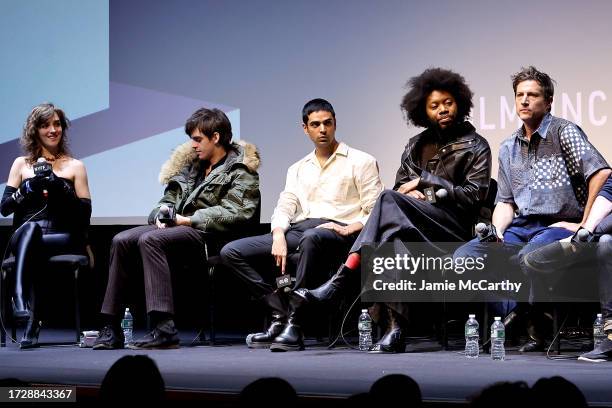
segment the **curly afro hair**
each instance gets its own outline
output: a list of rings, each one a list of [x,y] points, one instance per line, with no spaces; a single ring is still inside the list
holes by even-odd
[[[427,128],[431,126],[431,122],[427,116],[425,107],[427,98],[433,91],[445,91],[450,93],[454,97],[457,104],[457,114],[456,121],[461,122],[468,118],[473,105],[472,99],[473,93],[466,83],[464,77],[450,70],[439,68],[429,68],[419,75],[411,78],[406,85],[409,89],[408,93],[402,98],[401,108],[406,116],[407,121],[412,122],[415,126]]]

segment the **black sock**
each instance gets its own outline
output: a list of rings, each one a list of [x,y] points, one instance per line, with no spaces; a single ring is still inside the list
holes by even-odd
[[[153,311],[148,313],[149,321],[151,328],[153,328],[157,327],[160,323],[173,319],[173,314],[166,312]]]
[[[121,327],[121,320],[122,320],[121,316],[102,313],[101,314],[102,325],[105,326],[109,325],[116,329]]]

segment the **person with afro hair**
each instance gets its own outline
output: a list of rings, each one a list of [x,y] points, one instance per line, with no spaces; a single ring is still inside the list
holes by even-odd
[[[438,242],[460,242],[472,238],[472,228],[487,197],[491,172],[491,152],[488,143],[467,120],[472,106],[472,92],[461,75],[449,70],[440,68],[431,68],[408,80],[408,90],[400,105],[408,123],[426,129],[409,140],[403,153],[393,189],[381,193],[368,220],[351,249],[347,259],[332,278],[315,290],[300,289],[296,291],[310,303],[331,302],[340,298],[349,281],[358,278],[362,249],[367,245],[375,252],[382,249],[383,244],[392,244],[397,251],[408,251],[403,242],[433,243]],[[372,352],[383,353],[404,352],[405,345],[407,304],[399,302],[375,305],[379,315],[387,324],[387,329],[383,337],[371,348]],[[430,245],[431,249],[435,251],[436,245]]]

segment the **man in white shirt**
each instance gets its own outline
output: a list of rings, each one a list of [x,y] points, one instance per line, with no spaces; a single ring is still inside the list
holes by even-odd
[[[270,348],[277,351],[303,350],[304,346],[299,316],[290,312],[289,302],[299,302],[304,299],[287,292],[268,282],[286,272],[287,254],[299,252],[294,290],[313,283],[312,278],[320,282],[330,276],[308,276],[306,271],[328,271],[333,259],[337,258],[339,264],[366,222],[371,210],[383,188],[375,158],[368,154],[352,148],[335,139],[336,121],[334,109],[330,103],[322,99],[315,99],[307,102],[302,111],[304,133],[310,138],[315,147],[313,151],[288,169],[285,190],[281,193],[271,221],[272,234],[246,238],[229,243],[221,251],[222,261],[244,281],[255,296],[262,299],[273,312],[273,320],[266,332],[251,334],[245,339],[250,348]]]

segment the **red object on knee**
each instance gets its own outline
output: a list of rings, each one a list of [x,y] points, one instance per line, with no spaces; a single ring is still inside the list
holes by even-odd
[[[360,265],[360,254],[356,253],[351,253],[345,262],[345,264],[348,268],[353,270],[358,268]]]

